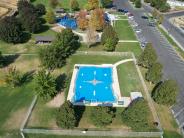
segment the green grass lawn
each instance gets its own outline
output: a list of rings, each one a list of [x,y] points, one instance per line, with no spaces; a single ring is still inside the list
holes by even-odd
[[[122,97],[123,96],[130,96],[130,92],[140,92],[144,93],[141,82],[140,81],[138,74],[136,70],[135,65],[133,62],[128,62],[123,64],[122,64],[117,67],[119,83],[121,92]]]
[[[60,4],[58,5],[61,7],[68,10],[69,8],[70,10],[70,0],[58,0]],[[33,4],[37,4],[40,3],[44,4],[46,8],[51,8],[49,4],[49,0],[32,0]],[[80,6],[80,8],[84,8],[84,7],[87,2],[87,0],[77,0]]]
[[[0,120],[0,136],[1,134],[2,133],[17,130],[17,132],[24,118],[30,104],[33,98],[34,93],[33,89],[34,85],[33,83],[29,83],[20,87],[14,88],[8,86],[2,87],[0,87],[0,103],[1,107]]]
[[[64,136],[50,135],[42,135],[36,134],[38,135],[34,134],[30,134],[29,137],[27,134],[26,138],[113,138],[111,137],[103,137],[97,136],[99,137],[85,136]],[[128,138],[126,137],[112,137],[115,138]],[[135,137],[138,138],[143,138],[143,137]],[[145,136],[144,138],[147,138]],[[130,138],[132,137],[127,137]]]
[[[16,44],[6,43],[0,40],[0,51],[4,54],[14,54],[19,53],[30,54],[34,54],[38,52],[40,48],[40,47],[44,47],[46,45],[39,46],[41,45],[36,45],[35,42],[35,37],[38,36],[55,36],[56,34],[57,33],[49,29],[47,30],[42,32],[38,34],[32,34],[31,38],[28,42],[20,44]]]
[[[122,43],[118,43],[118,45],[116,47],[116,51],[119,52],[133,52],[136,57],[137,57],[141,54],[142,50],[138,42],[137,43],[131,42],[132,43],[128,42],[120,42]]]
[[[117,20],[115,23],[115,29],[118,35],[120,41],[121,40],[137,40],[133,30],[132,28],[129,24],[127,20]]]

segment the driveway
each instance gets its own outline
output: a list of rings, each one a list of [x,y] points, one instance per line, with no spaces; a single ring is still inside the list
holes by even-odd
[[[167,79],[172,79],[176,80],[178,84],[180,89],[180,93],[178,95],[177,100],[178,104],[177,105],[173,107],[174,114],[177,115],[176,118],[177,120],[178,118],[178,122],[181,127],[184,125],[184,110],[181,108],[184,107],[184,102],[181,101],[184,99],[184,61],[182,61],[173,48],[167,40],[159,31],[156,27],[152,27],[148,26],[148,21],[144,19],[141,18],[141,16],[148,10],[148,11],[152,10],[148,7],[144,7],[146,8],[146,10],[145,12],[145,9],[133,9],[128,2],[128,0],[114,0],[114,5],[116,5],[118,9],[126,9],[132,13],[134,14],[134,18],[135,20],[139,25],[139,26],[142,30],[143,34],[147,41],[152,43],[156,51],[158,56],[158,60],[162,63],[163,67],[164,78]],[[174,109],[177,108],[177,110]],[[183,42],[182,45],[184,44]]]

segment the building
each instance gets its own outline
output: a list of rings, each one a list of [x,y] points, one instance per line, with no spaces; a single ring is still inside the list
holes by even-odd
[[[35,39],[35,43],[38,44],[48,44],[52,43],[52,42],[55,38],[52,36],[36,36]]]

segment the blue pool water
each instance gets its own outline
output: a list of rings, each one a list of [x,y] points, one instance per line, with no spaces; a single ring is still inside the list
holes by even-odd
[[[96,67],[92,66],[88,67],[86,66],[82,66],[84,67],[79,67],[79,68],[76,79],[75,89],[74,102],[81,102],[85,101],[94,102],[108,102],[112,103],[116,101],[116,97],[115,99],[114,94],[112,87],[113,80],[112,79],[112,68],[108,67]]]
[[[73,30],[77,28],[77,24],[76,19],[67,17],[68,16],[64,16],[64,17],[57,19],[57,23],[59,23],[61,25],[66,27],[67,28],[73,29]]]

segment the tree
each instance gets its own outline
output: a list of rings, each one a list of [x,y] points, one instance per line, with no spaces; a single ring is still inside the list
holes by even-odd
[[[66,101],[59,109],[58,113],[57,114],[57,119],[56,117],[57,122],[56,122],[59,127],[64,128],[70,129],[75,127],[77,120],[75,114],[74,107],[70,101]]]
[[[19,22],[16,18],[12,16],[13,17],[7,17],[3,18],[0,22],[0,39],[8,43],[18,43],[23,41],[23,30],[20,23]]]
[[[62,67],[66,62],[66,58],[70,55],[75,52],[75,51],[80,45],[80,43],[78,41],[79,37],[74,35],[74,34],[71,29],[64,29],[62,32],[57,34],[56,39],[51,46],[49,46],[44,49],[43,49],[39,52],[40,58],[40,60],[43,66],[49,69],[53,69]]]
[[[93,10],[91,14],[90,23],[95,29],[95,30],[100,31],[102,30],[104,25],[105,25],[104,15],[104,11],[102,9],[98,8],[98,9]]]
[[[38,72],[35,79],[36,81],[35,86],[35,90],[37,95],[45,100],[47,100],[54,97],[57,93],[56,89],[56,85],[55,78],[51,76],[50,72],[47,71],[42,69],[43,70],[38,71]]]
[[[4,66],[4,58],[1,51],[0,52],[0,68]]]
[[[25,0],[19,0],[17,4],[19,15],[25,14],[25,11],[29,10],[29,12],[33,14],[36,13],[36,9],[33,4],[32,5],[29,1]]]
[[[86,18],[87,14],[87,12],[83,10],[82,9],[79,13],[79,15],[77,19],[77,23],[80,29],[84,31],[85,30],[87,29],[88,25],[88,19]]]
[[[146,80],[155,84],[159,82],[160,82],[160,81],[162,78],[162,65],[159,63],[154,63],[148,70],[145,77],[146,77]]]
[[[35,8],[36,8],[36,13],[37,11],[38,16],[41,16],[46,14],[46,10],[44,5],[42,4],[37,4]]]
[[[88,4],[87,8],[88,6],[88,10],[93,10],[97,8],[99,8],[99,0],[88,0],[87,6]]]
[[[23,14],[25,15],[20,18],[22,18],[21,21],[22,19],[22,24],[26,31],[30,31],[28,32],[33,33],[39,32],[42,28],[42,23],[40,18],[36,16],[38,15],[34,14],[29,14],[27,11],[26,13],[28,14]]]
[[[111,7],[113,5],[113,1],[111,0],[101,0],[102,7],[107,8]]]
[[[97,106],[95,107],[94,107],[91,109],[90,118],[92,121],[94,125],[101,127],[105,126],[111,123],[115,115],[113,109],[111,107],[107,107]]]
[[[138,61],[138,65],[142,66],[143,67],[148,68],[152,66],[156,61],[157,60],[157,56],[155,51],[153,47],[152,48],[152,44],[148,43],[150,44],[147,44],[146,48],[144,50],[140,56],[139,55]]]
[[[137,8],[141,8],[142,4],[141,5],[141,0],[136,0],[135,3],[135,7]]]
[[[97,42],[98,33],[97,35],[96,31],[92,25],[89,25],[86,32],[86,38],[88,47],[89,47]]]
[[[170,106],[174,104],[175,104],[176,100],[176,97],[179,90],[178,86],[176,82],[172,80],[167,80],[163,82],[159,84],[158,84],[152,92],[152,97],[156,103]]]
[[[149,109],[149,108],[146,102],[143,98],[138,98],[140,99],[137,99],[133,101],[132,102],[122,113],[121,118],[122,116],[122,122],[128,126],[131,127],[132,130],[137,131],[144,131],[149,129],[148,121],[149,111],[148,113]]]
[[[39,51],[39,58],[42,65],[43,66],[48,69],[50,70],[54,70],[53,69],[62,67],[66,62],[66,56],[65,49],[61,47],[59,47],[55,45],[50,45],[52,46],[47,46],[47,47]]]
[[[70,2],[70,6],[71,10],[76,11],[77,11],[81,8],[79,8],[79,4],[77,0],[71,0]]]
[[[46,21],[50,24],[54,24],[56,22],[56,18],[54,12],[52,10],[48,10],[50,11],[47,11],[46,15],[45,19],[46,17]]]
[[[49,4],[52,8],[56,8],[59,3],[58,0],[49,0]]]
[[[65,55],[68,56],[75,52],[77,48],[78,49],[80,45],[80,44],[78,40],[79,40],[79,37],[74,34],[71,29],[67,28],[67,29],[62,30],[62,32],[57,34],[56,37],[56,41],[55,39],[54,44],[58,46],[58,47],[62,47],[65,51]]]
[[[22,83],[22,79],[23,75],[17,70],[16,71],[16,67],[9,67],[5,76],[5,82],[13,87],[16,87],[21,85]]]
[[[117,43],[118,43],[119,39],[117,34],[114,29],[110,24],[107,24],[104,28],[101,38],[101,42],[104,46],[105,50],[110,51],[114,51]]]

